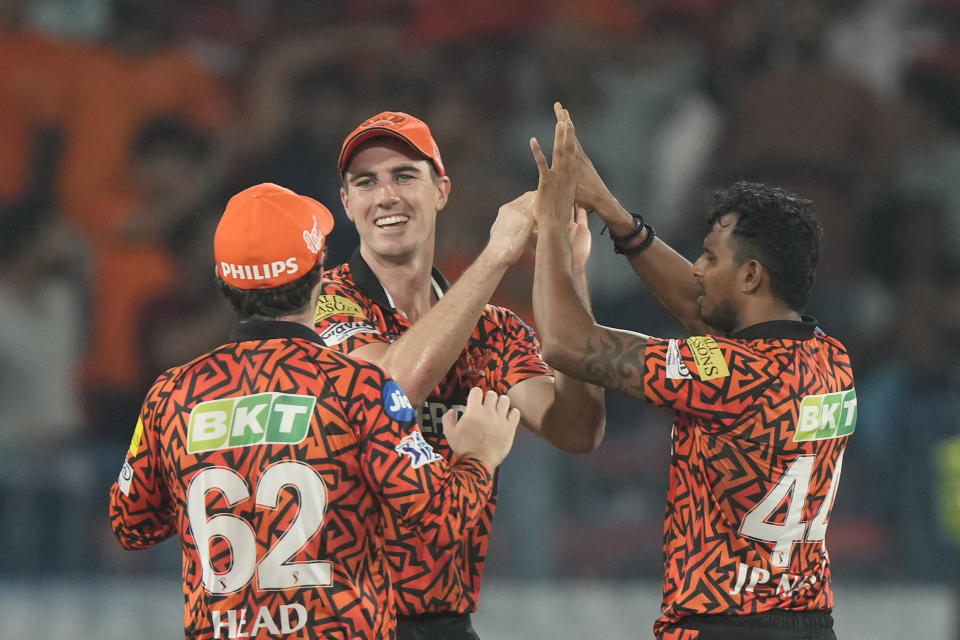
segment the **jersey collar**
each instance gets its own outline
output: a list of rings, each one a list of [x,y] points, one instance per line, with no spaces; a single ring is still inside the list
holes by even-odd
[[[764,322],[752,325],[730,335],[729,338],[740,340],[767,339],[785,339],[804,340],[812,338],[816,332],[820,332],[816,319],[810,316],[803,315],[800,321],[783,320]]]
[[[361,292],[380,306],[387,309],[396,310],[391,297],[380,282],[357,248],[353,253],[349,263],[350,272],[358,288]],[[451,286],[449,282],[436,266],[432,266],[432,285],[439,299]]]
[[[315,331],[297,322],[266,320],[251,320],[249,321],[242,321],[230,332],[230,340],[235,341],[246,341],[276,339],[281,338],[299,338],[309,340],[325,347],[323,341]]]

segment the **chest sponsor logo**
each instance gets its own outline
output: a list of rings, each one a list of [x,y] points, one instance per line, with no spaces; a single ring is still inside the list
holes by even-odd
[[[411,467],[416,468],[444,459],[441,455],[435,452],[431,445],[425,441],[420,431],[414,431],[403,437],[395,449],[398,453],[409,456],[411,460]]]
[[[691,379],[692,377],[686,365],[682,359],[677,339],[670,339],[668,345],[666,356],[666,374],[669,379]]]
[[[857,418],[857,399],[855,389],[827,394],[808,395],[802,399],[799,414],[799,424],[792,440],[796,442],[830,439],[845,436],[854,432]]]
[[[359,321],[357,322],[339,322],[331,325],[319,334],[325,345],[332,346],[340,343],[351,336],[361,333],[379,333],[374,326],[366,322]]]
[[[312,396],[271,392],[259,394],[207,401],[197,405],[190,414],[188,429],[187,446],[188,454],[261,444],[295,444],[301,442],[308,433],[316,398]]]
[[[694,336],[687,339],[687,344],[691,351],[698,369],[700,380],[704,381],[729,376],[729,371],[722,352],[715,339],[709,336]]]
[[[382,399],[386,413],[395,420],[402,421],[413,421],[416,414],[410,402],[405,393],[397,383],[392,380],[388,380],[384,386]]]
[[[366,319],[367,317],[363,309],[354,301],[348,298],[336,295],[321,295],[318,301],[315,314],[315,324],[334,315],[345,315],[362,319]]]

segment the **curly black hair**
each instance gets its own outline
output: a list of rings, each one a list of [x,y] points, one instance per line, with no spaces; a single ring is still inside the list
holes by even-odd
[[[808,302],[820,254],[820,246],[823,232],[814,203],[778,187],[760,183],[740,181],[714,194],[712,207],[707,216],[707,223],[711,226],[725,214],[736,213],[739,217],[731,233],[740,240],[737,258],[741,263],[754,258],[763,265],[769,275],[772,293],[795,311],[801,312]]]
[[[215,276],[223,294],[241,320],[262,319],[272,319],[301,312],[305,310],[310,301],[312,290],[322,276],[323,268],[321,263],[317,263],[312,269],[298,279],[275,288],[246,290],[237,288],[225,282],[217,275]]]

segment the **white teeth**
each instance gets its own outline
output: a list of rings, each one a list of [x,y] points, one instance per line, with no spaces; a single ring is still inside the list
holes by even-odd
[[[376,226],[381,227],[394,224],[406,222],[409,219],[408,216],[402,215],[395,215],[387,217],[381,218],[375,221]]]

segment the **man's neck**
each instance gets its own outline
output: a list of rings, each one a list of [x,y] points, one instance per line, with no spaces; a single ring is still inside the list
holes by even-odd
[[[773,299],[755,300],[741,311],[740,324],[732,333],[736,333],[747,327],[766,322],[775,321],[801,321],[801,314],[794,310]]]
[[[407,260],[390,260],[374,254],[362,245],[360,253],[392,300],[394,307],[403,312],[411,322],[415,322],[425,315],[437,300],[432,283],[433,255],[419,255]]]
[[[276,317],[275,320],[278,321],[292,322],[301,324],[310,329],[314,329],[314,316],[316,305],[316,300],[313,305],[307,308],[299,314],[294,314]]]

